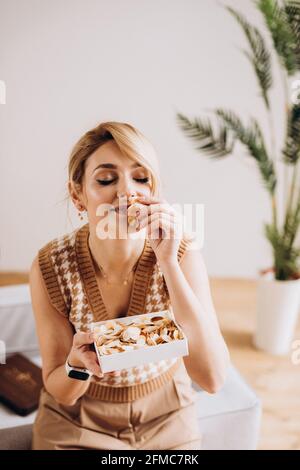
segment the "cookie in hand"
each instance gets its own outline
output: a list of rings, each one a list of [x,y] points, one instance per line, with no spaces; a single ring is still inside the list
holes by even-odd
[[[135,232],[139,224],[139,222],[137,218],[143,207],[144,206],[137,201],[139,201],[138,197],[136,197],[131,199],[130,204],[127,211],[128,231],[129,233],[131,232]]]

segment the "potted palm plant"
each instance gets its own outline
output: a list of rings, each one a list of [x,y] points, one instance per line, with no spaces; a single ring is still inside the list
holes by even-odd
[[[255,5],[263,17],[267,32],[270,36],[272,47],[268,47],[265,38],[258,28],[250,24],[241,13],[229,6],[224,6],[240,26],[247,39],[248,49],[244,51],[253,68],[261,94],[269,119],[271,144],[267,145],[258,117],[252,116],[247,124],[232,110],[218,108],[213,110],[213,120],[209,117],[190,119],[181,113],[176,114],[178,125],[187,136],[197,142],[197,148],[202,154],[215,159],[220,159],[232,153],[235,145],[238,141],[246,150],[247,156],[255,160],[263,184],[270,199],[271,220],[264,224],[264,233],[271,247],[273,263],[271,268],[259,271],[258,277],[257,306],[257,321],[254,342],[257,347],[274,354],[286,354],[290,349],[298,314],[300,299],[300,247],[295,245],[300,222],[300,191],[299,178],[300,142],[300,98],[289,93],[289,86],[300,70],[300,0],[284,1],[280,3],[274,0],[256,0]],[[285,107],[282,114],[285,126],[285,134],[280,151],[276,150],[274,135],[274,115],[270,96],[273,80],[271,69],[274,58],[279,68],[285,93]],[[293,173],[288,184],[288,195],[281,224],[278,219],[278,171],[274,162],[279,158]]]

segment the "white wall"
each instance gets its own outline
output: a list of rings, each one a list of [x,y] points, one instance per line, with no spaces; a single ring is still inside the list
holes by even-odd
[[[205,108],[230,107],[246,119],[252,112],[258,114],[266,127],[267,122],[251,67],[240,51],[246,44],[241,30],[219,2],[209,0],[0,0],[0,40],[1,56],[0,79],[5,80],[7,88],[7,104],[0,105],[1,201],[0,261],[2,270],[27,270],[38,249],[49,240],[74,228],[79,224],[76,211],[70,210],[72,223],[68,220],[66,204],[61,202],[65,194],[68,155],[75,141],[87,130],[103,120],[128,121],[140,129],[153,143],[159,154],[166,198],[172,203],[204,203],[206,217],[204,254],[210,275],[255,277],[259,268],[269,266],[271,260],[269,247],[263,237],[262,223],[269,220],[271,215],[267,193],[263,190],[256,167],[242,149],[238,148],[234,155],[219,162],[209,160],[195,150],[194,144],[183,135],[174,118],[177,110],[191,117],[200,115]],[[250,0],[228,0],[227,4],[233,5],[244,13],[250,21],[262,23]],[[275,89],[277,115],[282,112],[282,96],[280,88]],[[280,119],[276,124],[276,133],[281,136]]]

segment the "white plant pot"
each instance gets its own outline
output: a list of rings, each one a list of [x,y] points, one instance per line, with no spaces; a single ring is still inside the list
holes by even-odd
[[[299,312],[300,302],[300,279],[287,281],[282,281],[271,279],[259,278],[257,285],[257,305],[256,330],[254,338],[254,343],[257,348],[262,349],[274,355],[287,355],[291,350],[291,346]]]

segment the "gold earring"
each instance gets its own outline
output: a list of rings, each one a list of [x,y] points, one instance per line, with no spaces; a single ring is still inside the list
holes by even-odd
[[[80,213],[85,210],[83,208],[82,211],[80,211],[79,210],[78,215],[81,221],[84,219],[82,213]]]

